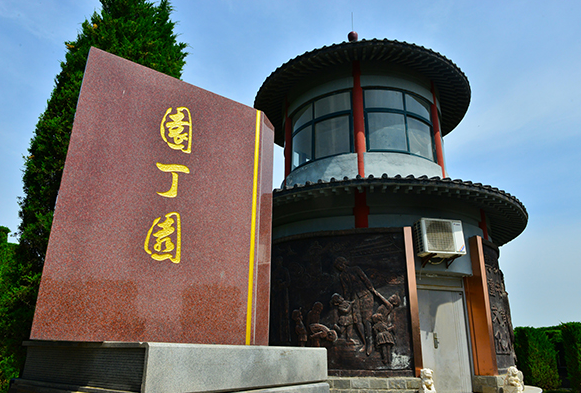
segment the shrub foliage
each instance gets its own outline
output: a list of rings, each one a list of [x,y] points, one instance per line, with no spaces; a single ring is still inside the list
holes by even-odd
[[[558,374],[557,363],[557,351],[543,330],[530,327],[517,327],[515,330],[515,350],[517,358],[517,367],[524,373],[524,379],[526,384],[540,387],[544,389],[555,389],[561,386],[561,382]]]
[[[575,392],[581,392],[581,323],[577,322],[568,322],[560,325],[565,355],[565,360],[571,385],[571,389]]]

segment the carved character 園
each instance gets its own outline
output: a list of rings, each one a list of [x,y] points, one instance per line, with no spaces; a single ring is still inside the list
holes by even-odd
[[[179,263],[181,256],[181,223],[179,213],[172,212],[165,215],[165,220],[160,222],[162,217],[156,218],[148,231],[144,244],[144,249],[154,260],[161,261],[168,259],[174,263]],[[154,232],[157,226],[158,230]],[[154,245],[151,247],[151,242]]]

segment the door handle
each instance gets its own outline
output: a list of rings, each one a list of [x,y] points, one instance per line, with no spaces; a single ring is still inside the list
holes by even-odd
[[[439,341],[437,335],[438,334],[434,332],[433,334],[434,348],[437,349],[439,345]]]

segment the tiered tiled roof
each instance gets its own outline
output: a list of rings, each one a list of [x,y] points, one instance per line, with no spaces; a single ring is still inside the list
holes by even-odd
[[[346,177],[340,181],[332,178],[329,182],[321,180],[315,183],[310,182],[274,190],[273,208],[280,207],[309,199],[325,197],[332,194],[347,193],[352,193],[356,190],[372,193],[385,193],[386,197],[397,194],[414,194],[433,200],[437,198],[443,198],[457,200],[459,204],[465,204],[483,210],[486,214],[495,245],[501,246],[515,238],[525,229],[528,219],[528,214],[524,205],[515,197],[510,194],[491,186],[478,183],[447,178],[421,176],[416,178],[412,175],[404,177],[398,175],[393,177],[384,174],[380,177],[371,176],[364,178],[358,176],[352,179]]]
[[[282,146],[284,141],[283,118],[283,110],[286,96],[295,84],[314,74],[330,68],[355,61],[374,62],[387,65],[392,64],[403,66],[410,70],[420,73],[433,81],[439,94],[440,104],[442,115],[442,122],[441,126],[443,135],[447,134],[455,128],[464,116],[469,105],[471,93],[468,81],[464,73],[450,60],[438,53],[421,46],[387,39],[381,40],[374,39],[342,43],[323,47],[303,54],[289,61],[278,68],[266,79],[257,94],[254,105],[258,109],[264,111],[275,127],[275,142]]]

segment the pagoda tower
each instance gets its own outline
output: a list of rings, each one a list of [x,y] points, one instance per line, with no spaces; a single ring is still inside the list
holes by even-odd
[[[447,392],[483,391],[483,385],[496,386],[498,379],[515,361],[509,303],[499,263],[499,247],[517,237],[525,228],[529,216],[520,200],[494,187],[450,178],[445,165],[443,138],[457,126],[467,111],[471,94],[469,82],[459,67],[441,54],[413,44],[391,40],[359,40],[353,31],[348,41],[304,53],[279,67],[265,81],[256,96],[255,107],[265,112],[275,127],[275,143],[285,148],[285,179],[280,189],[274,190],[273,211],[270,334],[270,345],[327,347],[329,375],[341,377],[419,377],[421,368],[432,368],[438,391]]]

